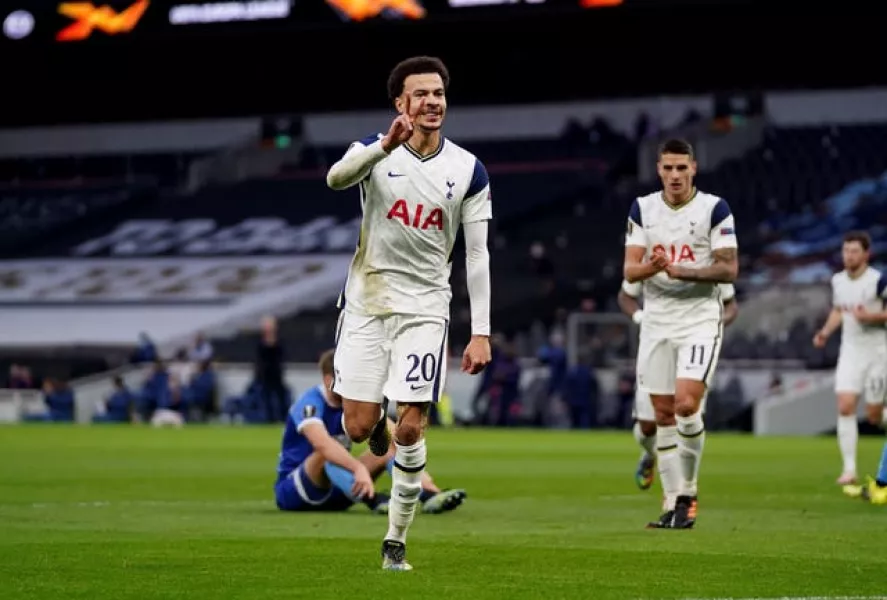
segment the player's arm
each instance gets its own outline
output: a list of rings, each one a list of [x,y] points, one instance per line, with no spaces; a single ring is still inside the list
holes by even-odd
[[[424,99],[411,107],[408,98],[404,108],[404,112],[395,117],[390,126],[388,133],[384,137],[372,136],[352,145],[343,157],[331,167],[327,175],[327,183],[330,188],[336,190],[342,190],[357,184],[362,181],[368,176],[374,165],[389,155],[393,150],[407,141],[413,133],[413,121],[424,105]]]
[[[739,311],[739,306],[735,296],[735,287],[731,284],[720,284],[721,300],[724,308],[723,317],[724,326],[729,326],[738,317]]]
[[[739,311],[738,303],[734,298],[724,302],[724,309],[723,320],[725,326],[729,326],[738,317]]]
[[[677,265],[670,265],[667,270],[671,278],[686,281],[717,283],[734,282],[738,275],[738,253],[736,248],[723,248],[712,252],[713,262],[710,266],[695,268],[685,267]]]
[[[491,333],[490,314],[491,294],[490,271],[490,259],[488,247],[488,223],[492,216],[492,205],[488,174],[482,162],[476,159],[474,169],[462,206],[462,223],[466,254],[466,284],[469,297],[471,316],[471,339],[463,356],[462,370],[474,374],[480,372],[491,360],[491,351],[489,337]]]
[[[382,139],[375,136],[353,143],[346,152],[344,156],[329,169],[326,180],[328,187],[334,190],[343,190],[353,186],[364,180],[370,173],[374,165],[389,155],[384,148]]]
[[[712,210],[710,239],[712,256],[712,265],[697,268],[674,265],[670,265],[667,270],[670,278],[688,281],[719,283],[732,283],[738,278],[738,245],[735,230],[734,218],[728,204],[721,198]]]
[[[330,435],[322,421],[318,419],[303,422],[299,432],[307,439],[314,449],[327,461],[346,469],[356,475],[366,467],[352,456],[349,451]]]
[[[836,277],[833,277],[831,282],[833,303],[832,309],[828,315],[824,324],[817,332],[814,337],[814,345],[818,347],[824,346],[828,338],[842,325],[843,317],[841,308],[837,304],[837,290]]]
[[[828,339],[842,324],[842,312],[839,306],[837,306],[837,297],[836,280],[834,276],[831,282],[833,303],[833,307],[826,319],[822,327],[818,330],[814,336],[813,341],[814,346],[818,348],[824,347]]]
[[[853,312],[858,321],[868,324],[872,324],[887,323],[887,311],[868,312],[865,308],[859,307]]]
[[[630,209],[627,224],[625,247],[623,275],[625,280],[632,284],[648,279],[663,269],[667,263],[664,256],[655,255],[648,261],[644,260],[648,246],[648,240],[643,228],[643,221],[639,203],[636,199]]]
[[[833,307],[823,325],[817,332],[814,337],[814,345],[818,347],[824,346],[827,340],[842,324],[842,314],[840,309],[836,307]]]
[[[472,336],[480,336],[489,337],[491,328],[490,321],[491,288],[490,279],[490,260],[487,241],[488,237],[488,221],[477,221],[464,224],[464,233],[466,249],[466,281],[471,311],[471,324]]]
[[[634,246],[626,246],[625,251],[623,275],[625,279],[630,283],[635,283],[643,281],[650,278],[663,269],[665,263],[661,266],[657,261],[663,258],[658,255],[654,255],[651,260],[645,262],[646,247]]]
[[[617,303],[621,311],[632,319],[638,326],[641,322],[643,317],[643,311],[638,297],[640,294],[640,285],[636,283],[632,284],[624,280],[622,286],[617,296]]]

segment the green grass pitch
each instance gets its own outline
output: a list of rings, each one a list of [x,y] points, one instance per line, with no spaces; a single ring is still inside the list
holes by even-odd
[[[0,428],[0,597],[4,599],[309,599],[344,598],[481,600],[486,599],[820,598],[883,597],[887,592],[887,509],[844,498],[834,482],[840,466],[834,438],[760,439],[722,434],[709,435],[703,466],[699,523],[694,531],[646,531],[642,525],[659,514],[658,483],[649,493],[636,490],[632,475],[638,453],[630,433],[530,431],[436,430],[429,434],[429,468],[440,485],[467,488],[470,498],[458,511],[445,515],[418,515],[408,539],[412,573],[381,572],[379,546],[387,521],[359,507],[342,514],[281,514],[274,508],[271,490],[280,434],[278,429],[194,427],[181,430],[104,427],[13,426]],[[881,439],[862,439],[859,460],[862,472],[876,468]],[[386,475],[379,488],[390,486]]]

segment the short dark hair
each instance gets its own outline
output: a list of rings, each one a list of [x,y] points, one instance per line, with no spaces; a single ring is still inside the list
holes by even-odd
[[[673,139],[669,139],[660,145],[658,155],[671,154],[686,155],[690,157],[690,159],[695,159],[695,152],[692,145],[687,141],[682,139],[674,138]]]
[[[843,243],[858,242],[864,251],[869,251],[871,247],[871,237],[866,231],[851,231],[844,235]]]
[[[389,99],[393,101],[403,93],[404,83],[407,77],[418,74],[435,73],[441,77],[445,91],[448,87],[450,79],[448,70],[442,60],[436,57],[424,56],[418,56],[406,59],[397,64],[390,73],[387,84],[388,89]]]
[[[324,352],[319,358],[318,365],[323,376],[334,376],[335,371],[334,368],[334,358],[335,350],[331,349]]]

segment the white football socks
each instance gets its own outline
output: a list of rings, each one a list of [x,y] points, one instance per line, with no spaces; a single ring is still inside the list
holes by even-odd
[[[639,422],[635,422],[633,430],[634,436],[644,453],[644,456],[656,456],[656,435],[648,436],[644,435]]]
[[[843,467],[842,474],[856,474],[856,462],[858,439],[858,421],[856,415],[849,415],[847,416],[839,415],[837,421],[837,433],[839,446],[843,462]]]
[[[658,470],[665,500],[665,510],[674,510],[676,499],[680,491],[681,483],[681,467],[678,452],[678,435],[676,426],[658,426],[656,437],[656,450]]]
[[[425,440],[423,439],[413,445],[405,446],[395,443],[396,449],[392,474],[392,487],[388,513],[389,527],[385,539],[405,543],[407,532],[413,520],[421,491],[421,478],[426,462],[426,447]]]
[[[678,439],[678,454],[680,458],[681,472],[681,486],[680,495],[697,496],[697,486],[698,476],[705,440],[705,431],[701,411],[687,417],[676,416]]]

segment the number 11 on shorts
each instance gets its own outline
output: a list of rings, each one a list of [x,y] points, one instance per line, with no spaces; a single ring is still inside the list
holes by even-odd
[[[703,366],[705,365],[705,353],[706,349],[703,344],[693,344],[690,348],[690,364],[694,365]]]
[[[707,378],[709,378],[714,370],[714,362],[716,361],[717,346],[714,342],[708,343],[701,343],[697,342],[684,345],[680,348],[678,355],[677,377],[701,381],[703,381],[708,384]]]

